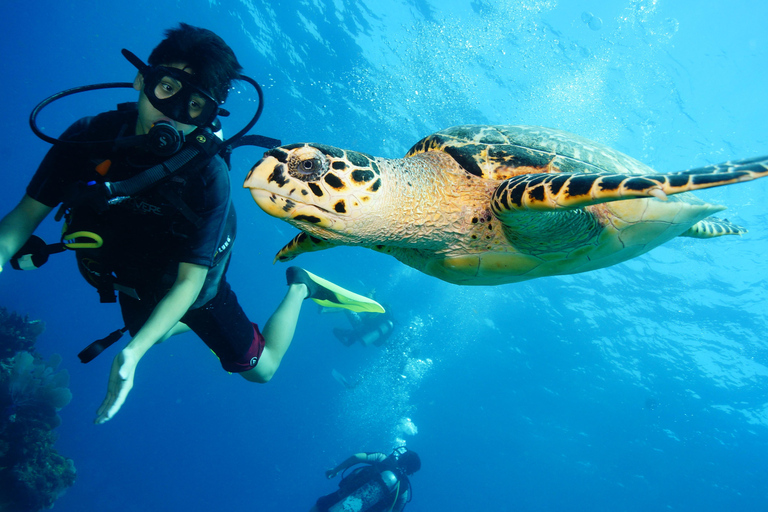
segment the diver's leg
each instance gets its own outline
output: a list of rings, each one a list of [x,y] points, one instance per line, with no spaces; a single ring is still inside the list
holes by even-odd
[[[275,311],[266,323],[262,331],[266,344],[255,368],[239,374],[249,381],[263,383],[268,382],[277,370],[292,341],[303,301],[308,295],[308,288],[303,283],[296,283],[290,285],[285,296]]]
[[[191,330],[189,326],[182,322],[178,322],[175,326],[156,342],[156,344],[162,343],[172,336],[188,332]]]
[[[348,347],[352,345],[355,341],[355,332],[352,330],[346,330],[338,328],[334,328],[332,332],[337,339],[344,345]]]
[[[262,352],[255,367],[240,373],[247,380],[264,383],[270,380],[278,368],[292,341],[303,300],[310,297],[330,307],[353,308],[366,308],[380,312],[384,311],[380,304],[338,286],[298,267],[289,267],[286,271],[286,276],[289,287],[285,297],[265,325],[263,331],[264,344]]]
[[[363,323],[361,316],[357,313],[353,311],[348,310],[344,310],[348,320],[353,329],[358,329],[362,327]]]
[[[375,343],[380,337],[380,333],[378,329],[373,331],[369,331],[361,335],[360,338],[362,342],[365,346],[369,346]]]

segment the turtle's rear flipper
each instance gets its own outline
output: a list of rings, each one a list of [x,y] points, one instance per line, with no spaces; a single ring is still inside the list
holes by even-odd
[[[650,197],[665,200],[668,195],[748,181],[768,175],[768,156],[731,162],[674,173],[637,175],[605,173],[588,174],[584,173],[541,173],[516,176],[502,182],[494,193],[491,203],[494,214],[500,217],[515,211],[528,210],[547,211],[580,208],[591,205],[619,200]]]
[[[683,237],[702,238],[711,238],[728,235],[742,235],[748,231],[744,228],[730,222],[726,219],[722,219],[714,217],[707,217],[694,225],[679,236]]]

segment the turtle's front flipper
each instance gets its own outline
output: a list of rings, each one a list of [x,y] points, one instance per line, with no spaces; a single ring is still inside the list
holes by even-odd
[[[711,238],[728,235],[742,235],[748,231],[744,228],[730,222],[726,219],[722,219],[713,217],[707,217],[694,225],[679,236],[683,237],[702,238]]]
[[[768,156],[753,159],[730,162],[674,173],[650,175],[565,173],[550,173],[528,174],[513,177],[501,183],[492,197],[492,209],[497,216],[523,210],[535,210],[546,211],[579,208],[600,203],[634,198],[655,197],[664,201],[668,195],[752,180],[768,175]]]
[[[335,243],[311,236],[302,231],[280,250],[276,255],[273,263],[277,261],[284,262],[290,261],[300,254],[308,252],[318,251],[338,246]]]

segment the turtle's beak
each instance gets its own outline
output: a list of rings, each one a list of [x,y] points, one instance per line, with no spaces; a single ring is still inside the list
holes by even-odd
[[[268,182],[274,181],[270,178],[272,178],[277,167],[281,165],[277,159],[271,156],[266,156],[255,164],[249,172],[244,182],[244,188],[257,189],[264,189]]]
[[[251,193],[254,200],[260,208],[270,215],[274,217],[286,220],[291,218],[295,203],[286,198],[282,197],[270,192],[260,189],[252,188]]]
[[[249,188],[253,198],[260,208],[272,216],[283,219],[290,218],[295,203],[289,199],[275,193],[279,190],[280,184],[276,184],[274,179],[275,173],[281,173],[284,166],[275,158],[271,156],[266,156],[255,164],[248,174],[244,182],[244,188]]]

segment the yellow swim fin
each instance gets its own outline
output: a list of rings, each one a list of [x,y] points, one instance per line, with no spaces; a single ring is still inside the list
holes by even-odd
[[[345,289],[307,271],[299,267],[292,266],[287,269],[286,274],[288,284],[301,283],[305,284],[309,290],[309,297],[318,304],[324,307],[343,308],[356,312],[385,313],[384,308],[376,301]]]

